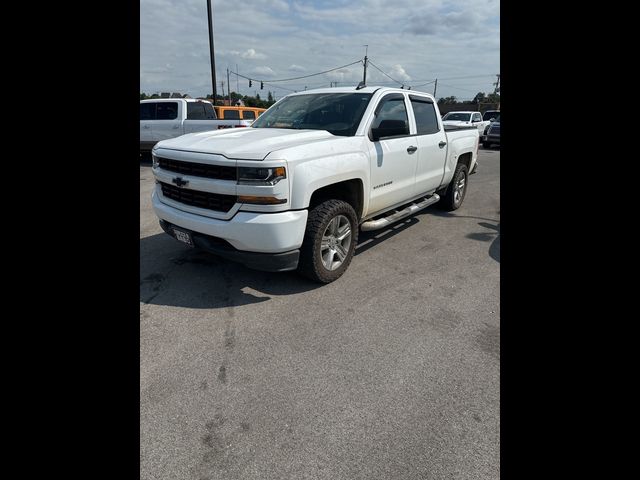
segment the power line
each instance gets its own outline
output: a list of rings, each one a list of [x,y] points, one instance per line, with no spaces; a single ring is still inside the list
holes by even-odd
[[[386,73],[377,66],[369,59],[368,62],[370,64],[384,75],[391,79],[392,80],[396,83],[397,83],[404,86],[405,82],[402,82],[395,79]]]
[[[350,66],[360,63],[362,63],[362,59],[354,62],[327,70],[303,76],[282,79],[268,80],[272,83],[277,82],[282,82],[302,79],[324,74]],[[244,78],[248,80],[257,81],[262,81],[262,80],[245,76],[240,74],[236,72],[230,72],[240,77]]]

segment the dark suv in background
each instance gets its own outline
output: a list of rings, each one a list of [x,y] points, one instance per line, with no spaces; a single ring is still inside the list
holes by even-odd
[[[491,144],[496,144],[500,145],[500,117],[499,113],[496,119],[491,123],[486,132],[482,137],[482,144],[484,148],[489,148]]]

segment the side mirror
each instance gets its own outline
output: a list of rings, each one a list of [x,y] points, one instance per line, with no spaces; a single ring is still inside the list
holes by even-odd
[[[374,142],[386,137],[389,137],[402,135],[406,135],[409,133],[407,123],[401,120],[383,120],[377,128],[371,128],[371,138]]]
[[[491,123],[495,121],[495,119],[496,118],[492,117],[489,119],[490,123]]]

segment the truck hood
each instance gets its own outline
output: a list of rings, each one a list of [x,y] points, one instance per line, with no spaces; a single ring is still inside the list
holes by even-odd
[[[339,138],[324,130],[303,130],[268,128],[230,128],[212,131],[193,133],[162,141],[157,144],[157,148],[162,148],[195,152],[217,154],[233,159],[262,160],[270,153],[274,151],[299,145]]]

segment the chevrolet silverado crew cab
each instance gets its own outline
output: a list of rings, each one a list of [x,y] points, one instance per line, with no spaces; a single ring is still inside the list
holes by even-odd
[[[216,130],[216,129],[249,126],[253,120],[233,119],[219,120],[211,102],[195,99],[188,99],[173,98],[169,99],[152,99],[140,101],[140,152],[148,152],[159,141],[179,136],[188,133]]]
[[[479,139],[477,127],[444,127],[432,94],[389,88],[366,87],[358,89],[345,87],[304,91],[286,96],[266,111],[248,128],[228,129],[190,134],[157,143],[152,154],[156,186],[152,194],[153,207],[163,229],[177,240],[257,269],[272,271],[296,270],[315,281],[328,283],[342,276],[352,260],[359,232],[383,228],[436,202],[448,211],[460,208],[467,190],[469,173],[476,164]]]

